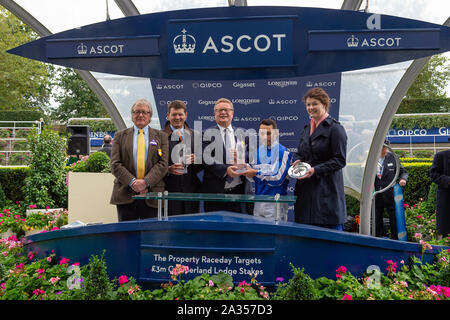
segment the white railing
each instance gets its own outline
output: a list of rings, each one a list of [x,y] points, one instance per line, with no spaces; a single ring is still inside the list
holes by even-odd
[[[30,150],[18,150],[14,147],[15,141],[27,141],[26,137],[17,137],[18,132],[25,130],[30,130],[36,127],[38,134],[42,130],[40,121],[0,121],[0,167],[23,166],[27,166],[26,161],[24,159],[16,159],[15,154],[31,154]],[[3,137],[1,132],[5,131],[9,131],[8,137]],[[15,164],[16,160],[20,160],[18,165],[16,162]],[[31,124],[28,126],[23,126],[27,124]],[[1,143],[6,141],[6,144]]]

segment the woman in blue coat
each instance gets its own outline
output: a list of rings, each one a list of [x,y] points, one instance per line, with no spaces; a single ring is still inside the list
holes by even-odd
[[[322,88],[312,88],[302,97],[311,120],[304,128],[300,138],[297,152],[294,158],[294,165],[299,161],[308,163],[312,166],[305,175],[297,180],[294,193],[298,197],[295,206],[295,219],[297,223],[309,224],[338,230],[342,230],[347,217],[342,169],[346,166],[346,158],[347,138],[345,130],[342,125],[328,114],[330,102],[328,94]]]

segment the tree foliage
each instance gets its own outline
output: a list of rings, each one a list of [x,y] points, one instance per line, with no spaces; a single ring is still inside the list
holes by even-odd
[[[450,70],[449,66],[450,60],[443,55],[434,55],[429,60],[415,80],[409,89],[406,95],[406,99],[423,98],[428,98],[433,99],[446,97],[446,88],[447,84],[450,80]]]
[[[51,88],[50,79],[52,75],[53,68],[51,65],[13,55],[6,52],[8,50],[38,38],[38,35],[32,31],[30,27],[23,23],[8,11],[0,5],[0,110],[23,109],[43,109],[49,103]]]
[[[72,69],[68,68],[62,68],[57,72],[55,84],[62,89],[54,92],[54,100],[60,104],[57,109],[52,110],[51,115],[53,119],[65,122],[70,118],[85,117],[91,118],[108,117],[108,114],[103,106],[97,97],[87,85],[85,81]]]

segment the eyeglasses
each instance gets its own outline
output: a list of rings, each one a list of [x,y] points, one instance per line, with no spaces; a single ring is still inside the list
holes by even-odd
[[[233,112],[233,109],[229,108],[221,108],[219,109],[215,109],[214,111],[218,113],[224,112],[229,113]]]
[[[148,111],[141,111],[135,110],[137,111],[132,111],[132,112],[134,115],[138,115],[140,114],[147,115],[151,113]]]

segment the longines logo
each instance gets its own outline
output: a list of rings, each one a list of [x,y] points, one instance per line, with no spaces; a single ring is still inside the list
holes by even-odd
[[[279,81],[269,81],[267,82],[268,86],[274,86],[282,88],[289,86],[295,86],[299,83],[298,82],[294,80],[288,81],[283,80]]]
[[[179,54],[190,53],[190,54],[195,53],[196,41],[194,37],[191,35],[185,33],[187,33],[186,29],[182,29],[182,34],[176,36],[173,40],[173,46],[175,54]]]

